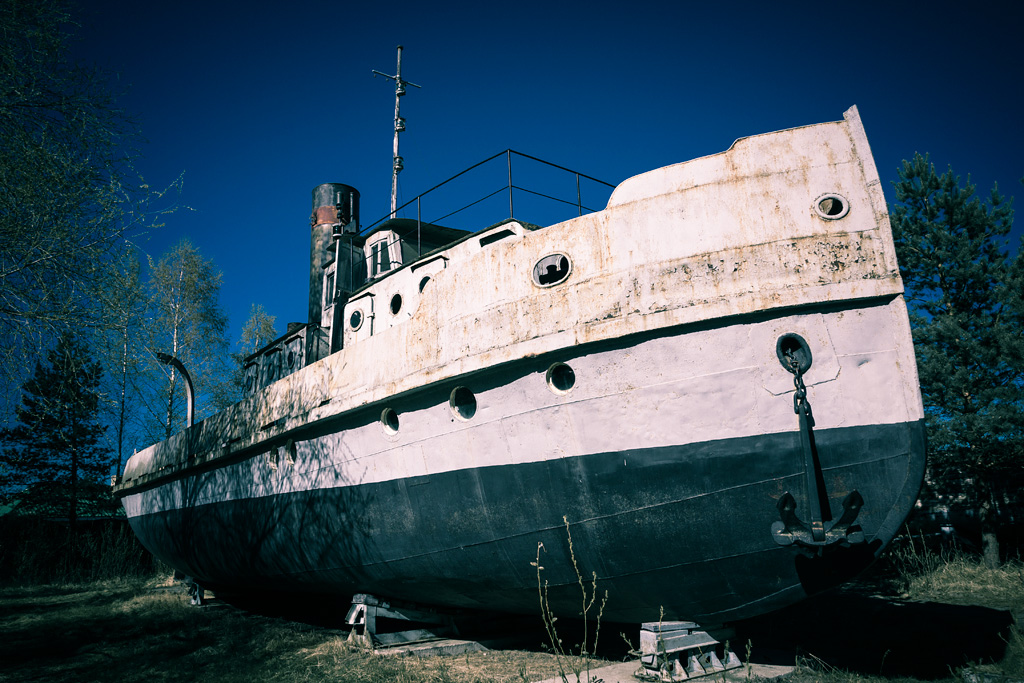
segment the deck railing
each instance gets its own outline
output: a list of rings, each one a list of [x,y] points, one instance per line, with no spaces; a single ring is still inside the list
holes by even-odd
[[[367,234],[391,218],[401,217],[415,209],[417,258],[422,255],[420,230],[423,223],[438,224],[482,205],[487,201],[506,193],[508,200],[508,217],[489,207],[484,212],[488,219],[470,218],[468,232],[476,232],[508,218],[523,218],[537,224],[548,225],[572,217],[564,214],[557,220],[547,220],[541,217],[516,216],[516,192],[520,194],[520,206],[525,196],[528,200],[541,199],[554,206],[574,207],[577,216],[600,210],[584,203],[584,184],[597,184],[587,190],[588,204],[605,203],[614,185],[593,177],[529,155],[509,149],[498,153],[464,170],[436,185],[396,208],[394,214],[390,213],[360,230],[360,234]],[[524,184],[515,184],[513,174],[513,157],[535,162],[548,171],[569,175],[575,178],[567,193],[563,187],[559,197],[554,191],[546,192],[525,185],[537,181],[536,177],[517,169],[516,179]],[[472,197],[468,203],[451,198],[448,204],[438,197],[442,192],[454,188],[452,183],[457,180],[466,180],[471,172],[482,172],[485,168],[494,176],[494,161],[504,157],[503,184],[494,189],[493,179],[474,180],[467,183],[468,187],[458,193],[463,197]],[[439,204],[447,204],[450,208],[437,211],[437,217],[423,218],[425,205],[436,197]],[[412,232],[399,236],[399,241],[411,242]],[[544,217],[558,214],[549,210],[543,210]],[[564,198],[575,189],[575,198]],[[544,183],[557,182],[550,175]],[[526,208],[526,214],[532,209]],[[484,184],[490,182],[490,187]]]

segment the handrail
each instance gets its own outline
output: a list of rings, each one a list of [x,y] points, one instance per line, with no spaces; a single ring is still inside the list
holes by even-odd
[[[552,163],[539,158],[510,149],[506,149],[483,160],[469,167],[414,197],[383,217],[360,230],[359,234],[366,234],[384,222],[396,216],[399,211],[417,203],[417,234],[422,223],[421,216],[421,202],[424,197],[454,180],[501,156],[506,156],[508,184],[495,191],[439,218],[433,220],[442,220],[483,201],[505,190],[509,191],[509,218],[514,218],[513,190],[523,191],[567,204],[577,206],[579,215],[583,215],[584,207],[589,213],[595,210],[583,205],[580,184],[580,177],[613,189],[615,185],[557,164]],[[577,200],[575,203],[518,186],[513,183],[511,159],[513,154],[574,175],[576,179]],[[417,244],[417,254],[421,250]]]

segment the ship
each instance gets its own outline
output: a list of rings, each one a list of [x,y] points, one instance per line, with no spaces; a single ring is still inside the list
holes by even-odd
[[[219,595],[291,595],[296,600],[367,595],[445,610],[537,614],[540,580],[554,614],[579,614],[581,575],[608,593],[603,619],[622,623],[680,619],[721,625],[771,612],[851,578],[881,554],[916,503],[925,467],[925,429],[913,345],[885,200],[861,118],[854,106],[840,120],[740,138],[727,151],[646,172],[615,185],[604,208],[544,226],[505,216],[474,233],[393,215],[369,230],[359,228],[359,191],[345,184],[324,184],[313,190],[308,318],[247,360],[244,399],[133,455],[115,488],[136,536],[157,557]]]

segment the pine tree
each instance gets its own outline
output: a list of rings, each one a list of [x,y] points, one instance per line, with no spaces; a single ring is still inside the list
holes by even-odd
[[[2,457],[11,477],[11,483],[21,490],[19,497],[22,503],[52,507],[59,514],[65,513],[73,529],[79,515],[81,503],[95,495],[96,483],[109,474],[111,463],[110,453],[102,446],[103,427],[98,417],[99,397],[98,388],[102,371],[98,363],[90,360],[88,347],[75,336],[65,333],[47,355],[45,364],[37,361],[34,374],[22,384],[21,404],[16,410],[16,424],[0,431],[3,446]]]
[[[1012,501],[1024,479],[1024,308],[1021,304],[1023,257],[1008,255],[1007,244],[1013,218],[1012,205],[994,187],[985,203],[975,196],[969,177],[964,185],[951,169],[939,176],[926,156],[917,155],[900,169],[892,215],[895,242],[910,313],[929,437],[929,481],[948,503],[973,509],[982,525],[983,552],[988,566],[999,565],[999,549],[995,525],[998,508]]]

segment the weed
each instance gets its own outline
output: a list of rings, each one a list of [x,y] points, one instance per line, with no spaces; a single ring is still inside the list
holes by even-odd
[[[577,652],[565,647],[555,625],[557,619],[550,607],[548,582],[542,578],[541,552],[546,550],[542,542],[538,542],[536,561],[530,564],[536,568],[538,592],[542,618],[552,651],[555,656],[563,683],[568,683],[570,671],[578,682],[590,682],[590,667],[595,655],[600,631],[600,624],[608,595],[605,591],[594,621],[595,629],[593,644],[588,644],[590,618],[597,598],[597,572],[592,572],[589,595],[577,560],[567,517],[563,515],[563,521],[565,525],[571,561],[581,593],[582,607],[580,614],[583,624],[583,637]]]

